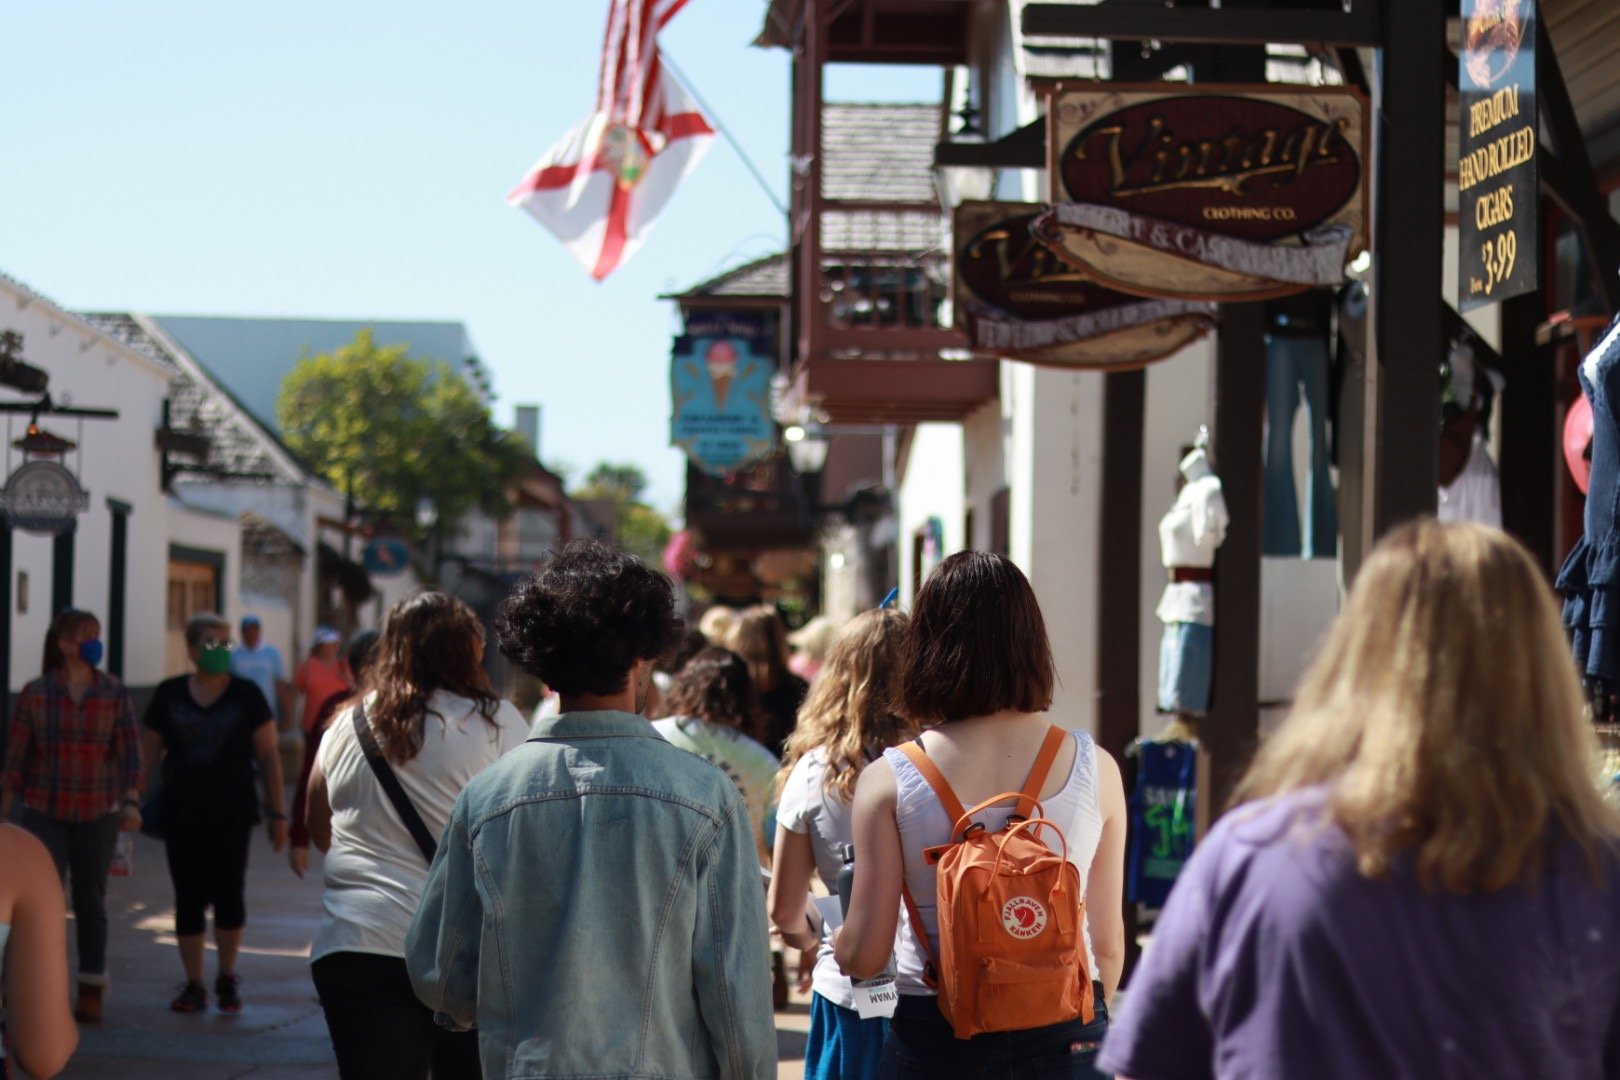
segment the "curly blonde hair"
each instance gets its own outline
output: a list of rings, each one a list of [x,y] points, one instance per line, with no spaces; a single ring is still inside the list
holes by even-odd
[[[917,727],[895,711],[904,635],[908,618],[897,610],[875,610],[859,615],[835,636],[820,673],[798,715],[797,725],[787,741],[777,784],[779,791],[798,759],[819,748],[826,755],[825,790],[849,802],[858,777],[866,763],[887,747],[898,744],[916,733]]]

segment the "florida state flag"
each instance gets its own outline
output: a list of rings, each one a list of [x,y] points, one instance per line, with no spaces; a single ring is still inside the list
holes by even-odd
[[[602,280],[638,249],[683,178],[699,163],[715,133],[689,95],[661,64],[655,34],[684,6],[687,0],[612,0],[603,52],[597,108],[545,154],[506,198],[551,230],[597,281]]]

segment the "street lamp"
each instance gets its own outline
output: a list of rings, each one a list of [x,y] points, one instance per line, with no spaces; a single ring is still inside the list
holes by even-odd
[[[829,448],[829,437],[819,426],[795,424],[786,428],[783,433],[789,458],[794,470],[801,475],[819,474],[825,466]]]

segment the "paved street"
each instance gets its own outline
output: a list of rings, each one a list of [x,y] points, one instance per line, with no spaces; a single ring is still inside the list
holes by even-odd
[[[112,920],[111,967],[113,978],[104,1023],[83,1029],[80,1047],[64,1076],[78,1080],[167,1080],[182,1075],[191,1080],[225,1080],[247,1076],[259,1080],[322,1080],[337,1076],[324,1023],[308,973],[307,954],[320,911],[319,857],[309,877],[300,882],[288,870],[283,856],[272,855],[261,834],[255,839],[248,884],[248,924],[240,966],[245,1007],[241,1015],[229,1016],[213,1011],[192,1016],[171,1013],[167,1005],[182,980],[173,934],[171,897],[161,843],[138,837],[134,877],[110,882],[109,909]],[[782,1077],[800,1077],[807,1009],[802,1000],[778,1015],[778,1038],[783,1060]],[[214,972],[211,952],[207,980],[211,988]]]

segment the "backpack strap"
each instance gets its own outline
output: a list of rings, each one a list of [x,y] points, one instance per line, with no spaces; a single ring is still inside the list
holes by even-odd
[[[1049,729],[1033,765],[1015,810],[1015,816],[1028,820],[1035,811],[1041,793],[1067,732],[1053,724]]]
[[[364,698],[357,701],[352,713],[353,724],[360,747],[366,760],[399,817],[427,862],[431,864],[436,853],[437,843],[382,752],[364,713]]]
[[[941,803],[952,825],[951,841],[956,842],[955,826],[966,813],[959,799],[951,788],[941,772],[928,756],[919,738],[903,744],[899,747],[928,783]]]

